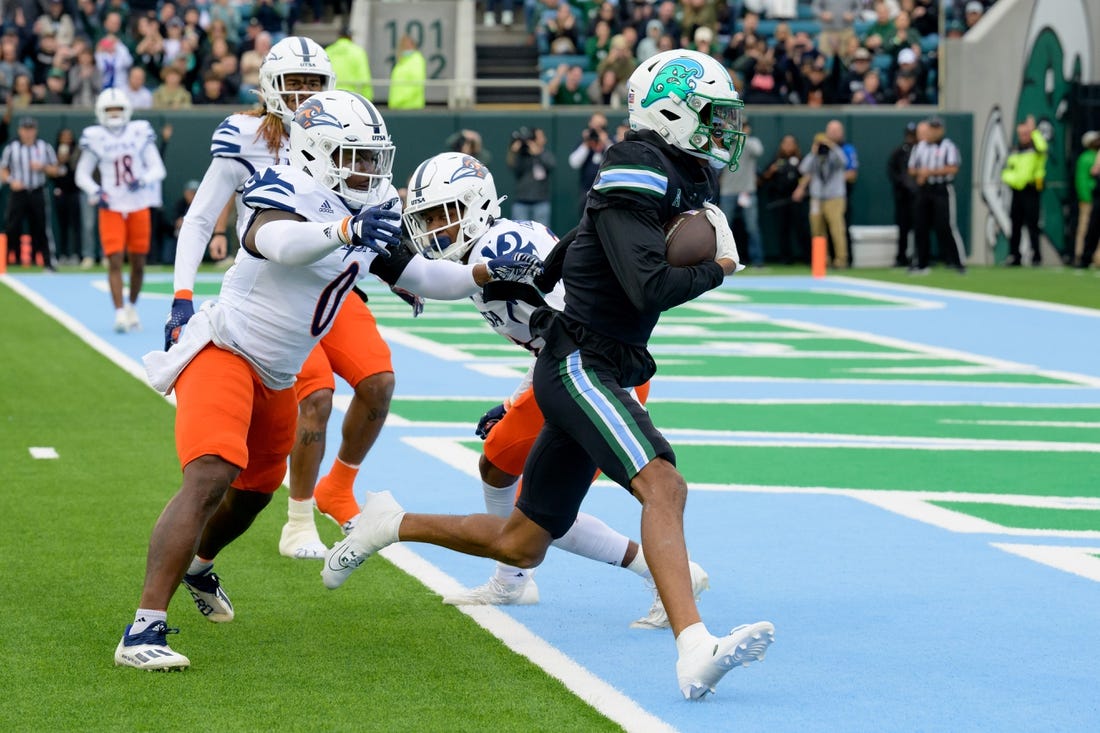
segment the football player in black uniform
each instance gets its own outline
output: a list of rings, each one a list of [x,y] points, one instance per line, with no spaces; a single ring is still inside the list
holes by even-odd
[[[323,574],[327,586],[336,587],[373,552],[398,540],[426,542],[528,568],[540,564],[550,543],[571,528],[597,467],[642,502],[642,545],[677,640],[677,682],[686,699],[702,698],[731,668],[762,659],[775,634],[769,622],[742,625],[723,637],[712,636],[701,620],[693,596],[682,522],[688,486],[676,468],[672,448],[629,391],[655,374],[655,363],[646,346],[660,313],[711,290],[741,266],[728,223],[716,206],[718,169],[736,167],[744,137],[740,127],[743,105],[724,66],[703,53],[677,50],[647,58],[627,82],[630,131],[624,140],[609,148],[576,231],[565,237],[546,263],[549,278],[564,277],[567,293],[564,313],[541,309],[531,323],[547,339],[534,370],[535,397],[547,420],[524,467],[522,491],[509,519],[483,515],[461,517],[405,513],[387,492],[367,495],[357,527],[328,553]],[[670,267],[665,258],[665,224],[688,209],[705,209],[717,232],[716,260],[689,267]]]

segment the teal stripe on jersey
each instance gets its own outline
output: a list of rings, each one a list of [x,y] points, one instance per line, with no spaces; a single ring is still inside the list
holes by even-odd
[[[639,191],[661,197],[666,193],[668,184],[667,176],[655,169],[638,166],[610,166],[600,171],[598,178],[594,184],[593,189],[604,193],[615,190]]]

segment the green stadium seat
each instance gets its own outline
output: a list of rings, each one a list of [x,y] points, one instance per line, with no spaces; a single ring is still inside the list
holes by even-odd
[[[801,32],[807,32],[813,37],[815,37],[820,33],[821,29],[820,23],[815,20],[793,20],[788,22],[792,35]]]
[[[939,45],[939,38],[938,34],[931,34],[922,37],[920,44],[922,53],[927,54],[938,49]]]

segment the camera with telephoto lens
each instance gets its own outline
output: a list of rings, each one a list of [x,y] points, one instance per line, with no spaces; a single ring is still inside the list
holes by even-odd
[[[511,136],[513,143],[517,142],[521,143],[518,147],[519,151],[525,153],[529,152],[530,146],[530,142],[534,140],[535,136],[533,131],[528,126],[523,126],[512,132]]]
[[[589,142],[596,142],[600,140],[600,131],[594,128],[590,127],[585,129],[582,135],[584,141]]]

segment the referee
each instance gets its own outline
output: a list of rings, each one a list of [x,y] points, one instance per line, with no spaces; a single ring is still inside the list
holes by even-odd
[[[37,121],[31,117],[23,117],[19,123],[18,138],[7,145],[0,156],[0,183],[10,186],[11,191],[9,196],[5,229],[7,238],[9,265],[18,262],[19,244],[24,222],[28,224],[32,245],[32,253],[40,253],[46,270],[55,271],[46,231],[47,221],[46,194],[47,176],[57,176],[58,164],[54,148],[46,142],[37,138]]]
[[[955,222],[956,210],[953,180],[959,169],[960,155],[958,148],[951,140],[944,137],[944,123],[938,116],[928,119],[926,137],[913,148],[908,164],[909,172],[918,185],[914,214],[916,257],[910,269],[911,274],[928,274],[930,261],[930,233],[934,228],[941,259],[960,273],[965,273],[965,251]]]

